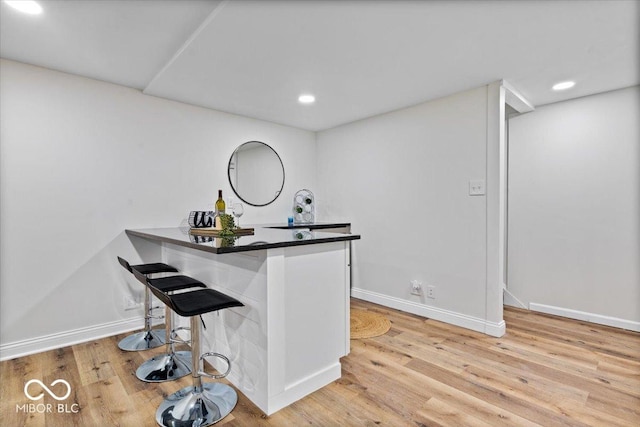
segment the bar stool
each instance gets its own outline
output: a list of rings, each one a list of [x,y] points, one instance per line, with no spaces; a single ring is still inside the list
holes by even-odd
[[[172,320],[173,312],[169,306],[165,304],[165,331],[166,353],[155,356],[141,364],[136,371],[137,378],[146,382],[162,382],[175,380],[191,373],[191,362],[192,356],[191,351],[175,351],[174,343],[189,343],[177,338],[176,331],[189,328],[172,328]],[[147,280],[152,280],[155,287],[163,293],[170,294],[176,291],[197,288],[206,288],[205,284],[197,280],[187,276],[181,275],[151,279],[141,275],[136,275],[137,279],[144,278],[143,284],[148,287]]]
[[[151,319],[155,318],[152,314],[150,291],[145,285],[145,292],[144,309],[145,313],[144,326],[144,330],[126,337],[119,342],[118,347],[125,351],[138,351],[155,348],[165,344],[165,338],[159,333],[160,329],[155,330],[151,328]],[[137,272],[146,277],[152,274],[174,272],[179,271],[175,268],[164,263],[155,263],[131,265],[123,258],[117,257],[120,264],[128,271],[133,274]]]
[[[237,394],[234,389],[225,384],[217,382],[202,383],[202,376],[214,379],[226,378],[231,369],[230,360],[224,355],[211,352],[200,355],[201,314],[207,313],[231,307],[242,307],[242,303],[235,299],[212,289],[201,289],[182,293],[166,294],[155,286],[157,279],[147,279],[143,274],[133,272],[139,280],[146,280],[152,293],[180,316],[190,317],[192,364],[192,386],[186,387],[167,397],[160,405],[156,413],[156,420],[159,425],[167,427],[186,427],[207,426],[217,422],[229,414],[237,403]],[[218,375],[210,374],[201,369],[202,360],[211,356],[219,357],[226,362],[228,367],[225,373]]]

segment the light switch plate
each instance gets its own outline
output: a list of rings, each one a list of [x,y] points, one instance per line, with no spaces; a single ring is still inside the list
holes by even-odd
[[[483,180],[470,180],[469,183],[469,195],[472,196],[476,196],[485,195],[485,181]]]

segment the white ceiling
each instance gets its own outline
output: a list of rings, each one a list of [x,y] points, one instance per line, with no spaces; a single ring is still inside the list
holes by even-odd
[[[305,129],[317,131],[505,79],[534,105],[539,105],[640,84],[640,1],[591,0],[547,1],[298,1],[86,0],[82,1],[40,0],[44,12],[37,16],[22,15],[2,2],[0,13],[0,57],[141,89],[144,93]],[[576,80],[576,86],[567,92],[552,92],[551,84],[567,79]],[[297,97],[303,92],[316,94],[317,102],[309,107],[298,104]]]

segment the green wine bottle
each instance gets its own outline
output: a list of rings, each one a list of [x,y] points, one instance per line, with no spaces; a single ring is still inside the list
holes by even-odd
[[[215,203],[215,215],[217,216],[225,214],[226,206],[226,205],[222,197],[222,190],[218,190],[218,198],[216,202]]]

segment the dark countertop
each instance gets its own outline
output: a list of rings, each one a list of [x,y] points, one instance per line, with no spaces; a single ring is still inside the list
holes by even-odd
[[[282,229],[301,229],[318,230],[330,228],[334,228],[347,227],[352,224],[348,222],[334,222],[330,223],[320,222],[316,222],[311,224],[294,224],[293,226],[289,226],[286,224],[279,223],[265,224],[256,225],[251,227],[271,228]]]
[[[231,239],[191,236],[188,227],[156,228],[152,229],[124,230],[128,236],[134,236],[150,240],[169,243],[218,254],[269,249],[274,248],[355,240],[361,239],[360,235],[325,232],[309,230],[313,228],[317,229],[338,227],[351,225],[347,223],[317,223],[319,224],[297,225],[291,228],[281,224],[251,225],[246,226],[255,228],[255,233],[251,235],[239,236]]]

